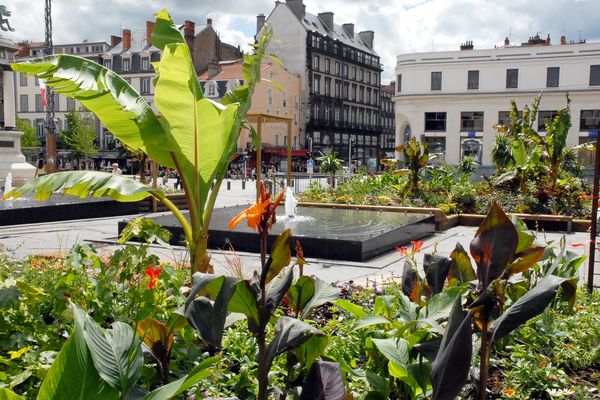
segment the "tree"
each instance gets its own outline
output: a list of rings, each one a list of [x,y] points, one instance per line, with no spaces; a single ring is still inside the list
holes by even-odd
[[[16,126],[17,130],[23,132],[23,136],[21,138],[21,148],[30,147],[37,147],[41,146],[41,143],[37,137],[35,129],[26,122],[28,121],[18,118],[16,120]]]
[[[336,154],[332,149],[326,154],[321,153],[321,156],[316,159],[321,162],[321,172],[325,173],[329,173],[331,176],[331,187],[335,189],[335,173],[343,169],[342,160],[338,159]]]
[[[68,127],[66,131],[61,134],[62,139],[67,147],[75,151],[78,158],[82,157],[87,161],[88,158],[97,154],[95,122],[94,116],[83,107],[78,111],[73,110],[66,114],[66,118]]]

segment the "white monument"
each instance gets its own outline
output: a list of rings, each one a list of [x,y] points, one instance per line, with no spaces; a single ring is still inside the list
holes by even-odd
[[[0,33],[0,56],[0,68],[1,73],[0,80],[0,93],[2,97],[0,100],[0,186],[4,188],[7,175],[11,173],[13,186],[20,186],[24,181],[31,179],[35,176],[36,168],[26,162],[25,156],[21,153],[21,137],[23,133],[16,130],[16,109],[15,105],[16,93],[15,86],[16,78],[16,74],[11,70],[10,65],[14,60],[14,56],[19,47],[8,37]],[[12,31],[5,16],[10,16],[9,11],[7,14],[5,6],[0,6],[3,15],[0,21],[0,28],[4,31]]]

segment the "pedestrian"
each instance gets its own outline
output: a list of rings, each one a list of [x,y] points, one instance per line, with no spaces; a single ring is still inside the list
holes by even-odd
[[[176,170],[174,171],[176,180],[174,188],[175,188],[175,190],[182,190],[182,182],[178,171]]]
[[[112,166],[112,174],[118,175],[122,175],[122,171],[119,167],[118,163],[113,163]]]

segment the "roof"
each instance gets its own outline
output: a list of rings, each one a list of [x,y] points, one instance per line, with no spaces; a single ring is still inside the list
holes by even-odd
[[[300,21],[304,28],[308,30],[317,32],[323,36],[327,36],[333,39],[336,39],[345,44],[353,47],[372,55],[378,56],[374,49],[370,48],[365,41],[361,38],[359,34],[355,33],[353,38],[350,37],[343,27],[335,23],[333,32],[326,28],[318,16],[310,13],[306,12],[304,16]]]
[[[208,75],[208,69],[201,71],[198,75],[198,79],[203,81],[206,80],[219,80],[244,79],[243,70],[243,59],[236,59],[238,60],[223,61],[219,62],[220,72],[216,75],[209,78]],[[264,71],[274,64],[270,61],[263,61],[263,65],[261,68],[261,72]]]
[[[146,39],[146,32],[147,31],[143,30],[131,32],[131,46],[128,50],[123,48],[123,40],[118,44],[110,49],[108,52],[110,54],[116,55],[120,54],[125,51],[132,53],[137,53],[141,52],[145,50],[151,52],[159,52],[160,49],[148,43]]]
[[[205,24],[195,24],[195,29],[194,36],[198,35],[200,33],[206,29],[209,25]],[[184,30],[185,25],[183,24],[182,24],[178,26],[178,30],[181,32],[185,31]]]

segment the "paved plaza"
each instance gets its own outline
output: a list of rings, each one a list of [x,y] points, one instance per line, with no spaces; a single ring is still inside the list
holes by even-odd
[[[143,215],[139,214],[130,216],[102,218],[0,227],[0,251],[6,252],[17,258],[23,258],[34,254],[51,255],[62,254],[79,241],[91,242],[102,252],[109,253],[120,246],[117,242],[117,225],[119,221]],[[306,254],[309,264],[305,268],[305,273],[313,275],[329,282],[336,283],[352,280],[361,284],[380,285],[382,281],[401,276],[404,256],[393,251],[365,262],[352,262],[315,259]],[[443,232],[439,232],[425,239],[421,254],[436,251],[441,255],[449,255],[458,241],[467,250],[477,228],[458,226]],[[232,180],[230,191],[224,181],[217,202],[217,207],[227,207],[236,205],[251,204],[255,197],[253,182],[247,182],[244,190],[240,180]],[[589,242],[589,234],[584,232],[538,232],[537,237],[540,242],[557,243],[564,234],[567,245]],[[177,264],[183,264],[188,260],[186,248],[179,246],[174,246],[166,249],[159,246],[152,246],[152,251],[162,259]],[[212,250],[211,254],[215,273],[229,273],[227,258],[232,259],[233,255],[229,251]],[[242,260],[245,274],[250,275],[254,269],[259,268],[260,260],[258,254],[246,253],[238,253]],[[582,254],[587,254],[589,247],[585,246],[569,246],[570,250]],[[582,282],[586,279],[588,262],[584,262],[580,275]],[[418,256],[417,260],[421,263],[422,257]],[[596,284],[600,284],[600,279],[596,278]]]

